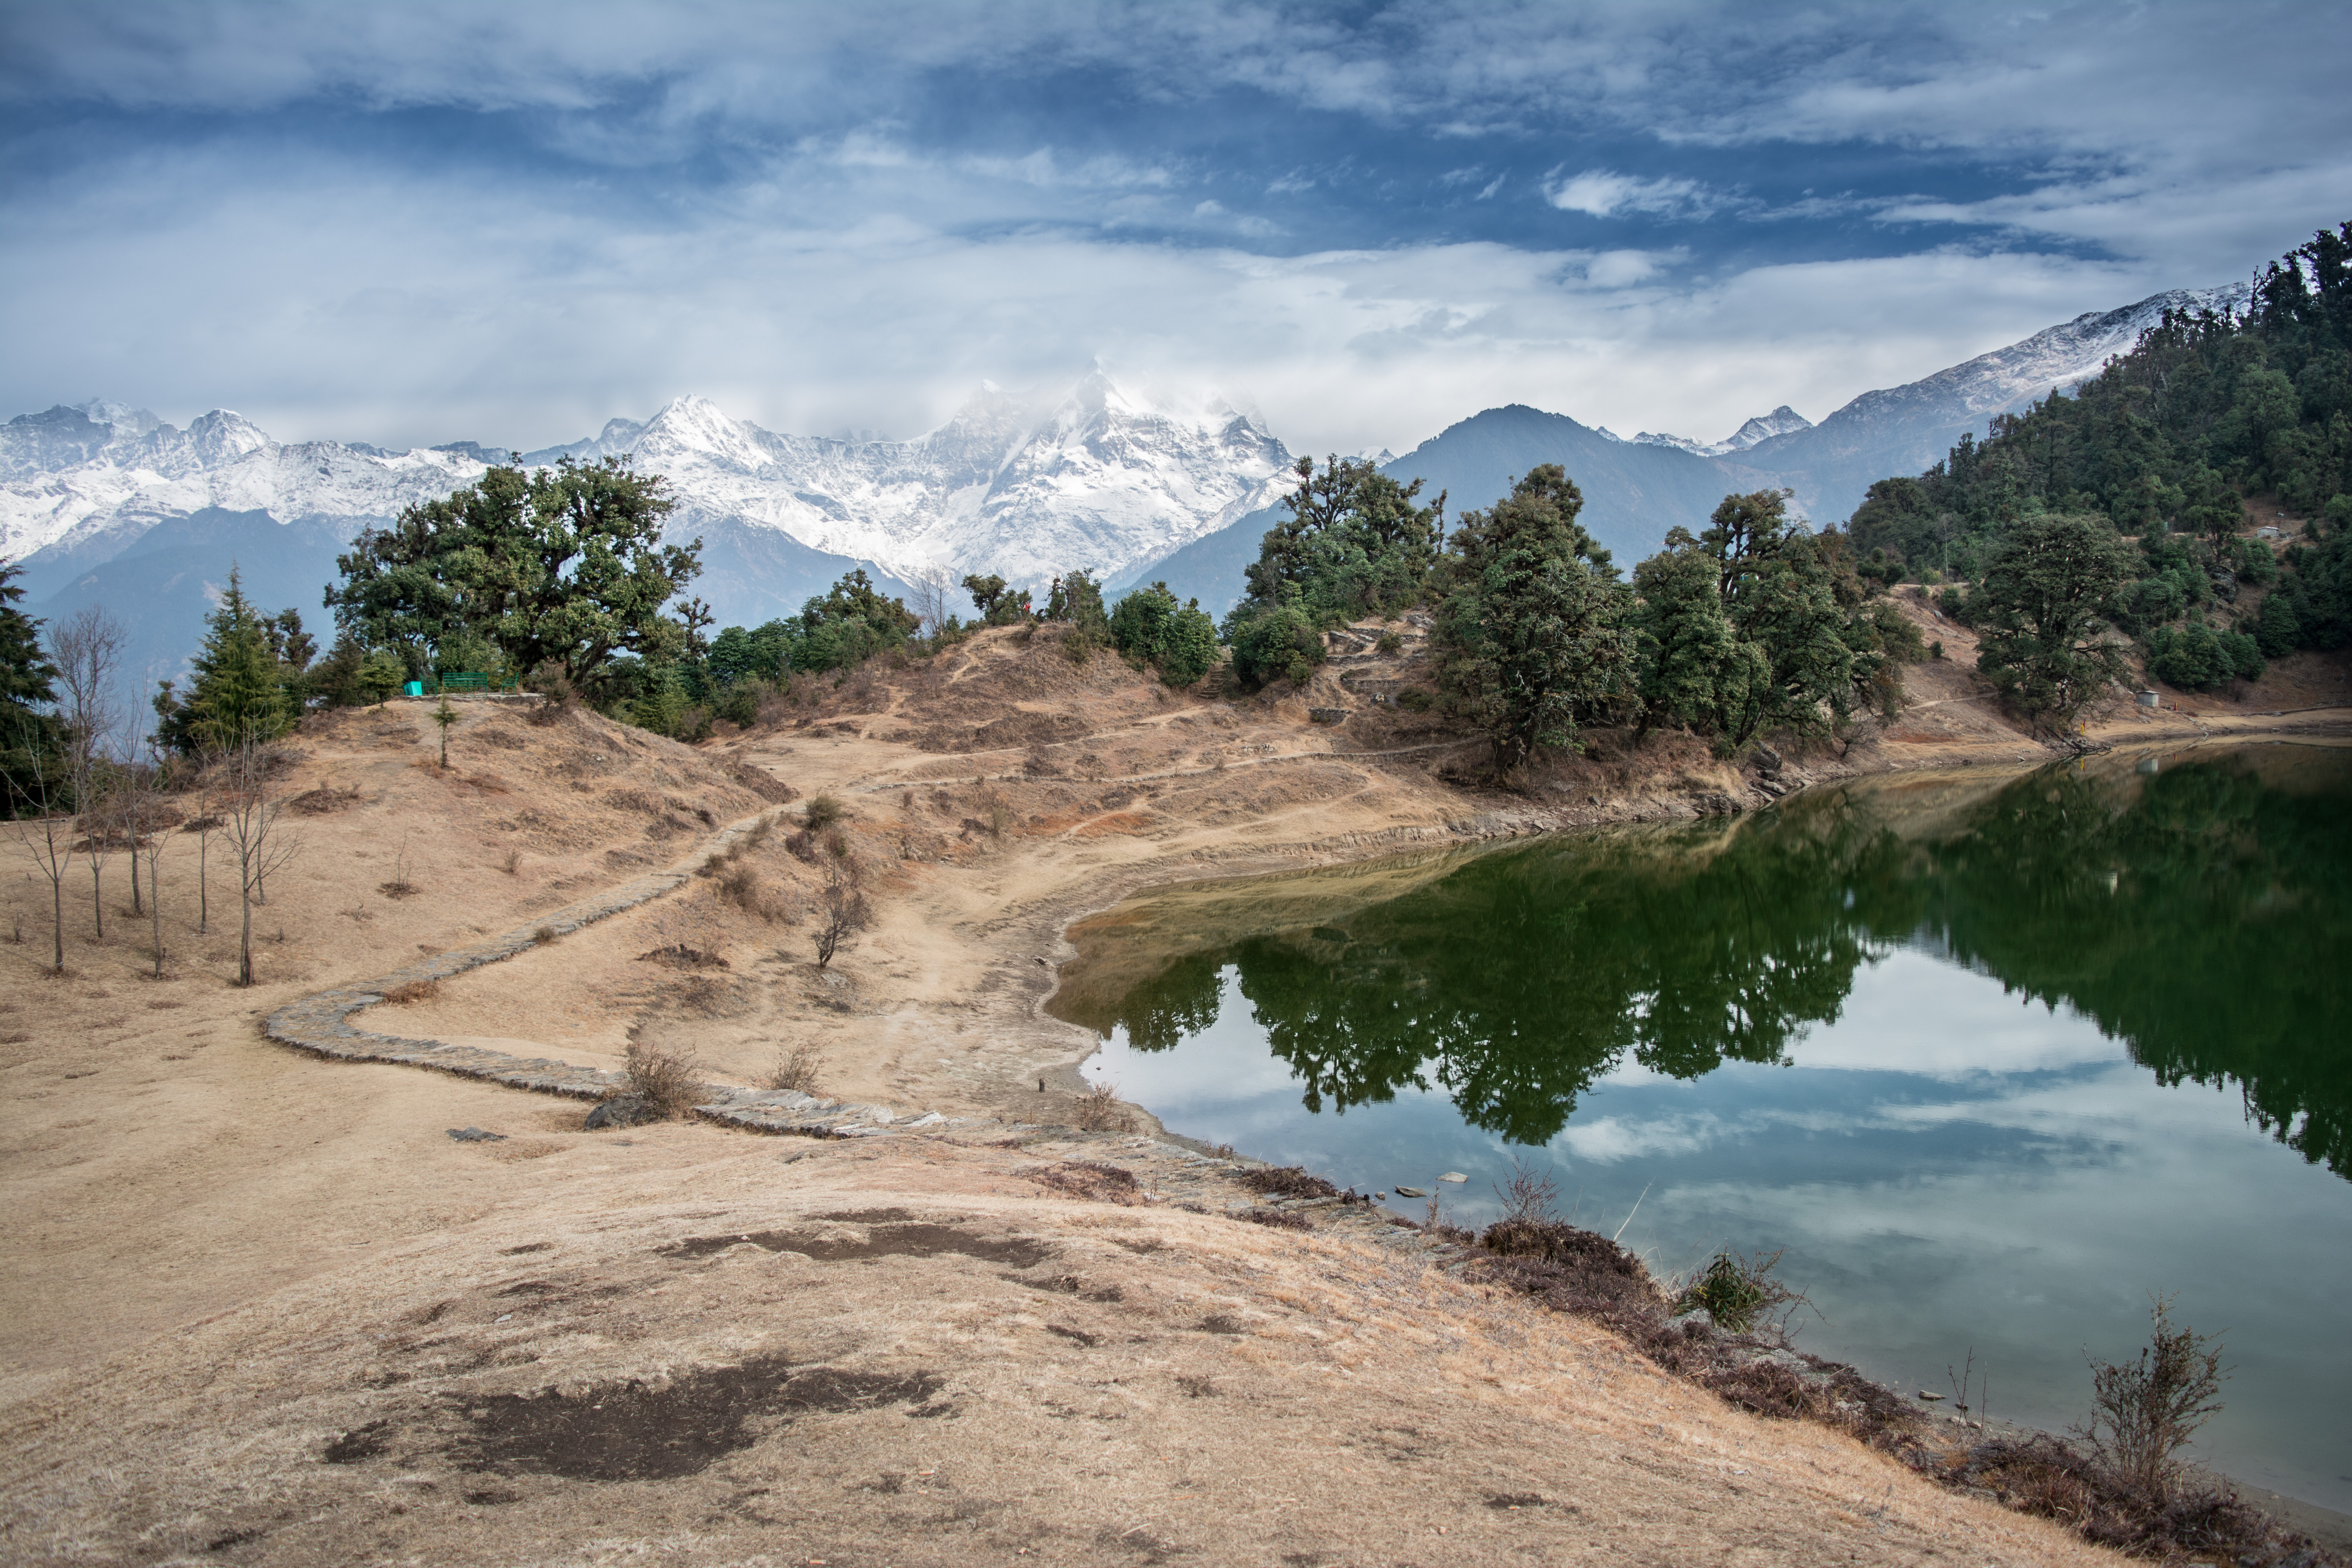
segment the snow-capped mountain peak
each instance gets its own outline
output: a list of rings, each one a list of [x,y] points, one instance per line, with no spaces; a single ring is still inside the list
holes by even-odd
[[[1811,422],[1784,404],[1769,414],[1749,418],[1732,436],[1714,443],[1701,443],[1686,437],[1664,433],[1640,432],[1633,439],[1636,443],[1669,447],[1704,457],[1719,457],[1746,450],[1773,437],[1813,427]]]

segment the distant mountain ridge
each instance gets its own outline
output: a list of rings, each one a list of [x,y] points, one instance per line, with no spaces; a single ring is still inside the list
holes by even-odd
[[[1255,416],[1216,398],[1153,401],[1095,371],[1058,395],[984,389],[935,431],[906,442],[771,433],[695,395],[677,398],[645,421],[614,417],[592,437],[519,454],[467,440],[400,451],[355,441],[278,442],[236,412],[214,409],[181,431],[146,411],[100,400],[21,416],[0,426],[0,555],[19,562],[32,612],[47,616],[89,603],[139,606],[136,657],[145,675],[171,673],[194,646],[202,616],[235,555],[269,608],[292,605],[323,626],[319,604],[337,554],[360,530],[478,479],[490,463],[628,455],[668,479],[680,503],[672,531],[703,538],[705,571],[693,586],[729,625],[791,613],[852,567],[864,566],[895,594],[923,572],[995,572],[1033,589],[1071,567],[1089,567],[1115,588],[1160,579],[1222,614],[1289,487],[1291,453]],[[1995,416],[2093,375],[2167,310],[2242,308],[2250,290],[2245,285],[2163,292],[2114,311],[2093,312],[1906,385],[1864,393],[1815,426],[1783,404],[1716,444],[1644,432],[1632,441],[1524,405],[1485,410],[1381,468],[1449,495],[1449,515],[1490,505],[1537,463],[1562,462],[1587,495],[1586,526],[1628,566],[1657,547],[1672,526],[1699,527],[1725,492],[1786,486],[1815,522],[1843,521],[1875,479],[1921,471]]]
[[[1526,472],[1542,463],[1562,463],[1586,499],[1580,521],[1599,542],[1614,552],[1622,570],[1659,548],[1673,526],[1701,528],[1726,491],[1725,474],[1713,461],[1672,447],[1625,442],[1565,416],[1518,404],[1487,410],[1457,423],[1410,453],[1381,464],[1381,472],[1403,483],[1421,479],[1424,502],[1447,495],[1449,528],[1465,511],[1491,507]],[[1224,529],[1112,580],[1115,587],[1164,580],[1180,598],[1199,598],[1203,607],[1221,616],[1242,595],[1244,568],[1257,559],[1261,537],[1282,512],[1278,503],[1247,514]]]
[[[1747,489],[1781,484],[1794,489],[1797,507],[1817,523],[1843,522],[1862,501],[1871,482],[1892,476],[1917,474],[1943,458],[1964,433],[1983,436],[1993,417],[2095,376],[2109,358],[2127,352],[2165,310],[2244,309],[2251,297],[2251,285],[2240,283],[2215,288],[2169,290],[2110,311],[2090,312],[1908,384],[1862,394],[1812,426],[1767,438],[1726,458],[1727,469]]]

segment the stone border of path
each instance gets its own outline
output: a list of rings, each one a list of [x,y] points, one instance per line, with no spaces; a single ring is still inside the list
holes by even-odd
[[[314,993],[273,1012],[263,1025],[266,1038],[327,1058],[422,1067],[536,1092],[587,1100],[608,1100],[625,1089],[624,1076],[550,1058],[531,1058],[425,1037],[400,1037],[359,1028],[348,1021],[353,1014],[383,1003],[386,992],[401,985],[450,978],[534,949],[542,929],[564,935],[673,891],[692,879],[690,864],[636,879],[481,943],[445,952],[377,979]],[[691,1109],[705,1120],[763,1133],[828,1137],[868,1136],[912,1129],[961,1125],[939,1112],[914,1113],[879,1106],[831,1101],[792,1090],[739,1089]],[[695,865],[720,853],[776,815],[772,807],[720,829],[697,848]]]

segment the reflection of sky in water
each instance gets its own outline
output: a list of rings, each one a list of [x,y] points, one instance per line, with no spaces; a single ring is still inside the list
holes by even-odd
[[[2352,1186],[2247,1126],[2234,1089],[2164,1088],[2086,1019],[2004,994],[1998,982],[1912,951],[1862,967],[1838,1022],[1811,1027],[1781,1068],[1733,1063],[1686,1082],[1625,1062],[1599,1081],[1547,1152],[1579,1224],[1612,1232],[1640,1205],[1622,1237],[1662,1272],[1687,1269],[1717,1247],[1785,1251],[1783,1276],[1811,1294],[1826,1321],[1805,1323],[1800,1343],[1909,1388],[1946,1389],[1945,1369],[1975,1347],[1995,1415],[2056,1428],[2085,1418],[2089,1379],[2082,1351],[2119,1359],[2144,1342],[2148,1290],[2179,1291],[2179,1316],[2203,1330],[2228,1329],[2228,1409],[2206,1429],[2203,1452],[2247,1483],[2352,1510],[2352,1350],[2343,1339],[2344,1302],[2352,1299]],[[1371,1190],[1405,1183],[1446,1194],[1454,1217],[1474,1225],[1493,1217],[1512,1149],[1460,1120],[1443,1090],[1402,1091],[1394,1100],[1317,1116],[1305,1110],[1287,1064],[1272,1057],[1229,970],[1216,1021],[1170,1053],[1136,1053],[1117,1035],[1086,1068],[1183,1132]],[[1468,1173],[1467,1186],[1432,1186],[1445,1169]]]

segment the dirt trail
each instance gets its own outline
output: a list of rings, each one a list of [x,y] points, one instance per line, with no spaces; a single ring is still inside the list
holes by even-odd
[[[303,850],[259,914],[261,984],[233,988],[220,879],[211,933],[194,932],[194,837],[176,834],[165,859],[166,978],[148,980],[143,922],[70,943],[68,977],[40,973],[47,885],[8,883],[20,944],[0,946],[0,1065],[11,1100],[0,1240],[13,1259],[0,1319],[0,1540],[10,1561],[574,1561],[653,1552],[680,1562],[1147,1562],[1827,1561],[2105,1561],[2054,1528],[1947,1494],[1830,1432],[1757,1420],[1655,1373],[1595,1329],[1458,1286],[1360,1226],[1296,1236],[1160,1203],[1081,1203],[1039,1174],[1070,1158],[1191,1172],[1139,1111],[1135,1145],[1034,1131],[1072,1119],[1089,1035],[1041,1015],[1068,921],[1153,881],[1320,864],[1559,826],[1761,805],[1769,793],[1677,737],[1566,763],[1525,796],[1478,795],[1429,771],[1456,743],[1422,719],[1356,702],[1334,674],[1302,696],[1245,708],[1164,692],[1128,668],[991,634],[936,668],[828,692],[781,728],[690,749],[578,715],[542,728],[495,702],[467,703],[443,773],[423,703],[339,715],[289,748]],[[671,864],[708,870],[659,897],[354,1019],[363,1027],[612,1069],[630,1037],[699,1051],[714,1082],[751,1084],[783,1047],[814,1046],[833,1100],[940,1110],[969,1123],[817,1143],[682,1122],[589,1134],[577,1103],[397,1066],[316,1060],[261,1038],[268,1012],[485,940]],[[878,919],[824,973],[806,961],[816,872],[780,831],[712,865],[717,826],[822,791],[842,797]],[[1998,720],[1958,703],[1969,731],[1790,758],[1782,784],[1926,763],[2047,756]],[[1307,704],[1357,706],[1342,734],[1307,723]],[[979,754],[1019,756],[1014,774],[975,775]]]

